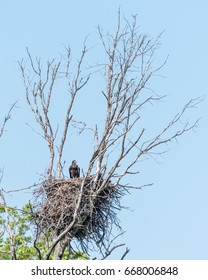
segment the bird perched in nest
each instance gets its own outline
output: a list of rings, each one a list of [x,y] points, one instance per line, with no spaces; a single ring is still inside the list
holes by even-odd
[[[71,166],[69,168],[69,174],[71,179],[79,178],[80,176],[80,169],[78,165],[77,164],[76,160],[73,160]]]

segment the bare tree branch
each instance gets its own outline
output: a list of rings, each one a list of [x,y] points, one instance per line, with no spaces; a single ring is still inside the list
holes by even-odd
[[[68,91],[70,94],[71,100],[70,100],[66,114],[65,120],[65,124],[63,132],[61,141],[59,146],[58,157],[57,168],[58,178],[60,178],[62,169],[61,166],[61,160],[63,152],[64,145],[66,140],[68,130],[70,121],[71,121],[73,116],[72,117],[71,113],[76,96],[81,89],[86,85],[90,77],[89,75],[85,78],[81,77],[81,69],[87,50],[86,46],[84,45],[81,56],[78,62],[77,71],[74,78],[73,82],[69,82],[69,73],[70,57],[71,51],[68,47],[67,66],[65,73],[65,74],[67,81],[68,87]]]
[[[112,249],[111,247],[110,251],[106,252],[104,257],[101,259],[104,260],[105,259],[112,254],[113,251],[120,247],[124,246],[126,244],[117,244],[119,245],[115,245]]]
[[[61,161],[69,127],[69,125],[73,117],[71,113],[76,96],[81,89],[87,84],[90,76],[84,77],[81,76],[82,72],[81,68],[87,51],[86,45],[84,45],[80,59],[78,61],[77,70],[75,73],[74,78],[70,80],[69,70],[71,59],[71,52],[70,48],[67,48],[67,52],[66,69],[64,73],[68,87],[69,99],[66,112],[64,126],[60,143],[56,144],[55,143],[59,125],[57,125],[55,129],[49,114],[51,110],[51,101],[58,76],[63,61],[61,59],[57,62],[53,59],[47,62],[46,68],[44,72],[41,62],[41,58],[34,61],[27,47],[27,53],[29,60],[29,67],[31,71],[26,70],[27,61],[23,60],[19,62],[19,66],[23,80],[26,98],[27,103],[33,113],[35,119],[42,131],[43,135],[37,132],[40,135],[44,138],[48,146],[50,154],[49,164],[47,174],[50,179],[53,174],[55,155],[55,147],[59,145],[57,159],[57,177],[60,178],[62,173],[62,165]]]
[[[5,117],[3,122],[1,126],[0,127],[0,138],[1,138],[5,130],[6,124],[7,123],[10,118],[11,120],[11,113],[14,108],[15,108],[18,101],[16,101],[10,108],[6,116]]]
[[[127,247],[126,250],[123,255],[122,254],[121,260],[125,260],[124,259],[126,256],[130,251],[129,247],[128,249]]]

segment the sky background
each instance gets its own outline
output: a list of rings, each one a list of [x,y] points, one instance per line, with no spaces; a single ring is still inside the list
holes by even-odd
[[[4,168],[4,176],[1,185],[5,190],[20,189],[38,182],[48,163],[48,152],[44,141],[24,123],[29,123],[32,127],[37,128],[32,115],[25,101],[24,90],[17,62],[26,56],[26,46],[34,57],[40,57],[45,61],[51,58],[59,58],[61,53],[65,52],[65,46],[71,46],[74,62],[78,58],[84,41],[87,36],[87,45],[91,49],[86,62],[91,65],[104,55],[100,52],[98,35],[96,27],[100,25],[105,31],[113,32],[116,28],[118,7],[127,19],[133,14],[137,14],[141,33],[154,37],[164,30],[161,40],[161,46],[155,58],[156,66],[168,57],[168,61],[161,71],[162,78],[154,79],[151,88],[161,95],[167,95],[166,100],[156,108],[148,108],[144,113],[144,120],[149,128],[150,133],[154,133],[156,129],[169,121],[191,98],[204,97],[203,102],[196,108],[188,112],[184,120],[193,121],[200,118],[199,126],[196,130],[181,137],[177,143],[173,143],[169,146],[170,150],[163,157],[158,159],[159,163],[153,160],[144,161],[141,166],[141,174],[130,179],[130,183],[138,186],[149,183],[154,183],[152,187],[145,188],[140,191],[135,191],[125,197],[121,202],[131,210],[123,210],[119,215],[122,227],[125,233],[117,242],[124,243],[131,250],[126,259],[208,259],[208,202],[208,181],[207,177],[208,139],[208,101],[206,97],[207,93],[208,37],[207,31],[208,21],[207,13],[208,5],[206,0],[190,1],[141,0],[119,1],[81,1],[55,0],[45,1],[28,1],[24,0],[16,1],[0,1],[0,27],[1,31],[0,74],[0,123],[7,112],[12,103],[18,100],[17,107],[12,114],[12,120],[8,123],[6,132],[0,142],[0,167]],[[100,90],[100,78],[95,75],[86,88],[85,96],[76,107],[88,124],[102,123],[103,117],[98,110],[89,109],[92,103],[87,103],[90,98]],[[66,161],[68,166],[75,157],[82,168],[86,168],[89,154],[89,138],[79,139],[73,134],[77,147],[82,146],[81,152],[77,153],[77,149],[70,150]],[[20,205],[26,203],[30,194],[21,192],[7,198],[14,205]],[[62,104],[56,102],[53,117],[58,120],[63,116]],[[119,259],[124,250],[117,250],[110,258]],[[61,90],[58,85],[57,91]]]

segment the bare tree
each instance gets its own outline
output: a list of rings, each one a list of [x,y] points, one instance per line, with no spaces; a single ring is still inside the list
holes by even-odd
[[[73,78],[69,74],[71,51],[67,48],[67,61],[65,73],[69,94],[69,100],[62,137],[59,144],[57,162],[57,175],[55,179],[52,173],[54,164],[55,152],[55,142],[58,128],[52,127],[49,112],[54,86],[57,79],[62,61],[57,63],[53,60],[47,63],[46,75],[42,73],[41,60],[36,60],[36,66],[28,50],[28,55],[31,72],[26,73],[26,65],[24,59],[19,63],[24,83],[27,102],[43,132],[43,137],[47,142],[50,153],[50,158],[48,170],[48,179],[36,193],[36,198],[41,198],[34,211],[34,216],[38,219],[40,232],[45,230],[53,232],[53,241],[44,259],[49,258],[55,249],[54,258],[61,259],[66,248],[71,248],[71,241],[76,238],[87,252],[88,246],[83,240],[92,241],[101,249],[105,247],[106,252],[105,256],[111,253],[112,248],[107,241],[112,232],[112,224],[119,226],[115,210],[121,210],[120,199],[130,188],[139,188],[143,186],[129,186],[125,180],[127,175],[137,175],[140,171],[140,160],[144,157],[150,155],[155,150],[162,154],[167,144],[197,126],[197,121],[190,124],[182,121],[185,113],[191,108],[195,107],[199,99],[191,100],[177,113],[157,135],[148,141],[145,136],[146,128],[141,126],[142,110],[145,104],[158,102],[165,97],[147,90],[151,80],[160,70],[166,61],[158,67],[154,67],[153,59],[160,44],[160,36],[152,40],[148,36],[140,34],[137,24],[137,17],[133,16],[131,21],[125,19],[121,21],[120,11],[115,34],[106,34],[98,27],[99,38],[104,52],[105,62],[97,65],[97,69],[105,79],[106,86],[101,92],[101,98],[105,104],[106,111],[104,127],[102,132],[95,126],[94,134],[95,144],[87,169],[83,177],[74,181],[61,178],[62,165],[61,161],[69,127],[73,128],[72,117],[72,110],[76,96],[87,83],[90,76],[81,77],[83,63],[87,50],[85,44]],[[85,129],[84,122],[81,130]],[[127,249],[122,258],[128,253]]]

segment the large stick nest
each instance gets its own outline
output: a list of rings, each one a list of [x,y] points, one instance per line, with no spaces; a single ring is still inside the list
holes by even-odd
[[[113,224],[119,226],[115,210],[121,209],[119,203],[121,195],[115,185],[110,182],[106,182],[100,179],[96,184],[94,175],[87,178],[71,179],[56,179],[44,181],[41,187],[36,192],[36,200],[34,216],[39,232],[51,232],[57,236],[67,228],[71,223],[76,213],[76,221],[68,233],[72,237],[76,237],[81,243],[82,246],[85,241],[95,241],[97,245],[103,243]]]

